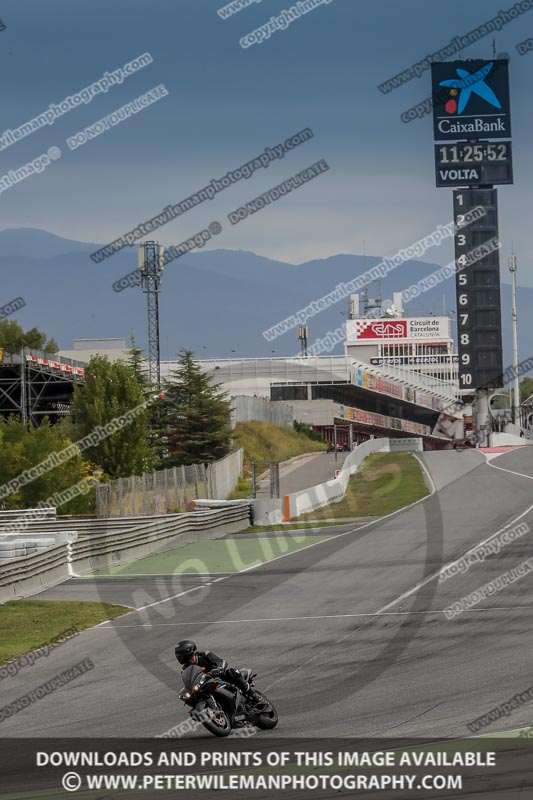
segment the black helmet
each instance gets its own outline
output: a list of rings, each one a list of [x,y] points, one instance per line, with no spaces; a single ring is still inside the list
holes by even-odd
[[[195,642],[191,640],[180,640],[175,647],[175,656],[179,663],[183,665],[187,663],[190,659],[197,651],[197,646]]]

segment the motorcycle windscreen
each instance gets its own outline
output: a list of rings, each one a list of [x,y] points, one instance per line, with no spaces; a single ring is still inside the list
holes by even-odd
[[[197,683],[200,676],[204,670],[197,665],[191,665],[184,669],[181,674],[184,686],[189,691],[191,691],[192,687]]]

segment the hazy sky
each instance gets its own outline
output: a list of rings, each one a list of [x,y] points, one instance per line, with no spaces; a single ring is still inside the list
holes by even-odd
[[[150,52],[154,62],[48,125],[0,152],[2,176],[57,146],[63,154],[41,174],[31,176],[0,194],[2,227],[37,227],[68,238],[106,243],[205,185],[308,126],[315,138],[159,230],[157,237],[163,244],[178,243],[215,221],[222,222],[223,232],[207,246],[242,249],[294,263],[341,253],[391,254],[451,219],[451,189],[435,189],[431,115],[403,124],[399,115],[430,95],[430,71],[385,95],[376,86],[514,4],[505,0],[333,0],[316,8],[260,44],[243,49],[238,40],[291,6],[290,0],[262,0],[224,20],[217,13],[224,0],[4,0],[0,14],[6,29],[0,32],[2,106],[0,132],[18,126],[143,53]],[[526,12],[496,33],[496,52],[510,55],[515,186],[500,188],[500,228],[504,267],[513,242],[519,260],[520,282],[533,286],[530,190],[533,175],[531,151],[533,51],[521,56],[515,47],[533,34],[533,14]],[[226,214],[321,158],[326,160],[331,170],[232,228]],[[72,152],[66,144],[67,138],[161,83],[169,94]],[[491,58],[491,34],[463,51],[464,58]],[[431,260],[444,264],[454,258],[452,241],[431,252]]]

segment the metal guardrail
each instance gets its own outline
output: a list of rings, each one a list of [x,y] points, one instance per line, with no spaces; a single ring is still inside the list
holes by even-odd
[[[65,536],[69,541],[51,548],[47,551],[22,558],[0,561],[0,603],[34,594],[64,581],[73,575],[86,573],[125,563],[148,555],[182,546],[196,541],[214,539],[250,527],[250,506],[242,503],[219,509],[154,517],[73,520],[69,519],[29,521],[26,530],[29,539],[36,532]]]
[[[11,522],[25,519],[29,517],[37,519],[56,519],[56,507],[40,507],[42,508],[37,508],[17,510],[0,511],[0,533],[2,532],[1,528],[3,522]]]
[[[228,527],[237,524],[240,529],[247,527],[249,522],[249,507],[237,506],[218,510],[164,516],[157,518],[136,518],[134,525],[132,519],[124,520],[106,520],[106,525],[102,526],[100,521],[96,520],[85,530],[78,528],[78,540],[71,545],[72,561],[75,570],[78,562],[88,559],[93,560],[112,555],[114,564],[122,561],[120,554],[124,552],[128,561],[131,548],[148,548],[149,552],[161,551],[161,544],[180,536],[179,543],[172,543],[181,545],[202,539],[216,538],[216,534],[225,535]]]

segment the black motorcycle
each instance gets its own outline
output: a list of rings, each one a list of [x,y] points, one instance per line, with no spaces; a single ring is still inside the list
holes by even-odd
[[[230,734],[233,729],[249,725],[262,729],[272,729],[278,724],[278,714],[270,700],[262,693],[256,690],[253,701],[248,701],[237,687],[215,675],[210,674],[197,665],[190,665],[181,672],[184,686],[178,697],[187,705],[192,707],[189,713],[192,719],[201,724],[214,735],[222,737]],[[240,669],[241,675],[253,688],[253,679],[257,676],[248,669]]]

